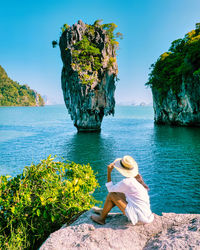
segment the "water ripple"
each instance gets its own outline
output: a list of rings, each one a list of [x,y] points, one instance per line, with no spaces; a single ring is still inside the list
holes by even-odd
[[[38,163],[41,159],[46,157],[50,154],[80,163],[90,163],[97,175],[101,188],[95,192],[96,199],[105,200],[106,186],[105,188],[107,165],[116,158],[121,157],[126,154],[132,155],[138,163],[140,171],[145,181],[150,186],[150,194],[152,210],[160,215],[163,212],[194,213],[199,213],[200,199],[200,128],[180,128],[164,126],[156,126],[153,122],[153,111],[152,107],[136,107],[132,106],[124,107],[117,107],[115,117],[105,117],[102,126],[102,133],[85,134],[77,133],[64,106],[47,106],[45,107],[20,107],[0,108],[0,156],[0,174],[8,174],[14,176],[20,173],[25,165],[29,165],[33,162]],[[121,180],[121,176],[115,169],[112,174],[114,183]]]

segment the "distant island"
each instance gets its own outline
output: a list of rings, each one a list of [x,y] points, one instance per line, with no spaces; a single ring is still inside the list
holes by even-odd
[[[153,96],[153,101],[155,117],[155,122],[159,124],[165,124],[187,126],[200,126],[200,23],[197,23],[195,29],[187,33],[184,38],[178,39],[172,42],[168,52],[163,53],[154,64],[150,65],[152,70],[149,76],[148,82],[145,84],[151,87]]]
[[[3,68],[4,67],[0,66],[0,106],[44,106],[45,103],[43,99],[40,94],[38,94],[35,90],[29,89],[31,88],[27,85],[21,85],[17,82],[9,78],[6,72]]]

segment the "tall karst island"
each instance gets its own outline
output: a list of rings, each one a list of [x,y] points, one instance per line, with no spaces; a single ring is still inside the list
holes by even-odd
[[[121,33],[115,33],[114,31],[117,26],[113,23],[105,24],[101,24],[102,19],[95,21],[93,25],[86,24],[79,19],[78,23],[71,26],[64,24],[62,28],[62,32],[59,43],[63,65],[61,80],[64,99],[67,108],[75,127],[80,131],[100,131],[102,119],[106,115],[114,114],[115,101],[114,97],[115,85],[117,78],[118,69],[116,59],[116,50],[118,47],[118,43],[115,39],[123,37]],[[52,41],[53,47],[57,46],[57,41]]]
[[[200,23],[196,23],[196,29],[186,34],[184,38],[173,41],[168,52],[163,53],[158,59],[155,64],[151,65],[152,70],[149,76],[149,79],[147,83],[152,89],[155,118],[155,122],[159,124],[166,124],[186,126],[200,126]]]

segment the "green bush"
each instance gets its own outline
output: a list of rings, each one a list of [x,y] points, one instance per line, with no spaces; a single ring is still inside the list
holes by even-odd
[[[67,25],[69,24],[63,24],[63,26],[61,28],[62,33],[71,26]]]
[[[113,67],[114,63],[116,63],[116,58],[112,57],[110,57],[108,61],[107,67],[109,68],[109,69]]]
[[[161,100],[166,96],[167,93],[171,88],[174,93],[179,93],[180,89],[183,79],[192,78],[198,74],[200,69],[200,26],[197,22],[196,29],[191,31],[187,33],[183,39],[178,39],[172,42],[168,52],[163,53],[158,59],[155,64],[151,64],[151,73],[149,74],[149,78],[146,84],[152,88],[156,89],[160,92]]]
[[[73,162],[62,162],[56,161],[50,156],[37,165],[32,165],[24,168],[23,173],[15,177],[11,178],[8,176],[0,176],[0,246],[4,249],[36,249],[48,236],[52,232],[60,228],[63,224],[68,222],[75,216],[81,212],[89,209],[97,202],[91,194],[93,193],[95,188],[99,186],[92,169],[89,164],[85,165],[77,164]]]
[[[96,72],[96,75],[101,66],[101,62],[100,57],[101,53],[99,48],[93,43],[89,40],[87,36],[83,36],[82,40],[76,43],[75,42],[74,48],[72,51],[72,67],[73,65],[75,70],[76,69],[81,72],[85,72],[89,71],[92,72]],[[96,80],[92,77],[90,77],[86,74],[79,75],[82,84],[90,84],[90,85]],[[93,26],[89,26],[87,27],[91,27],[95,28]]]

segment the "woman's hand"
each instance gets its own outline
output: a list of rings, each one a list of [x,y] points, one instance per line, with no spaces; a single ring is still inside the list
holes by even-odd
[[[107,182],[110,182],[111,180],[111,173],[114,167],[114,163],[112,163],[108,165],[107,168]]]
[[[108,172],[112,172],[112,171],[114,167],[114,163],[112,163],[108,165],[107,170]]]

